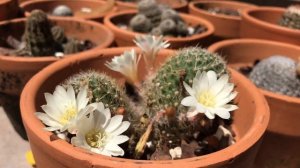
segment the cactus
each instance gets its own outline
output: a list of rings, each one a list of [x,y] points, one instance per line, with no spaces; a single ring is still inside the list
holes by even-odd
[[[36,56],[50,56],[55,54],[57,46],[57,44],[54,39],[51,32],[51,26],[46,14],[43,12],[39,10],[34,10],[29,17],[26,22],[25,35],[24,37],[26,45],[25,48],[22,49],[16,52],[18,53],[23,53],[19,55]]]
[[[62,27],[58,26],[53,26],[51,29],[52,34],[54,39],[57,43],[62,44],[66,42],[67,40],[65,36],[64,29]]]
[[[163,35],[163,32],[162,32],[160,27],[156,27],[151,30],[151,34],[155,36],[159,36]]]
[[[171,19],[165,19],[167,20],[163,20],[159,25],[160,28],[164,36],[165,35],[176,35],[176,23]]]
[[[72,12],[71,8],[67,7],[69,6],[64,5],[60,5],[56,7],[55,7],[52,13],[52,15],[57,16],[73,16],[73,12]]]
[[[249,76],[249,77],[258,87],[277,93],[283,94],[289,96],[300,97],[300,80],[297,76],[296,63],[295,61],[289,58],[282,56],[275,55],[277,56],[272,56],[263,60],[260,61],[253,69]]]
[[[179,16],[178,12],[174,11],[176,10],[171,9],[167,9],[163,11],[161,16],[161,20],[171,19],[177,23],[177,22],[182,21],[181,17]]]
[[[180,102],[184,96],[184,90],[182,86],[182,81],[186,81],[190,85],[197,71],[207,71],[212,70],[216,72],[219,76],[223,74],[227,73],[225,61],[218,55],[210,53],[204,49],[198,48],[187,48],[180,51],[174,56],[169,59],[158,71],[153,78],[145,82],[145,91],[143,94],[145,98],[146,103],[149,108],[149,115],[151,116],[158,111],[169,108],[176,109],[177,114],[183,110],[185,111],[187,110],[179,106]]]
[[[288,7],[286,11],[282,16],[282,17],[279,22],[279,25],[294,29],[300,29],[300,5],[295,5]]]
[[[80,52],[84,50],[84,46],[80,43],[80,41],[73,39],[69,39],[67,43],[63,46],[64,50],[64,54],[71,54]]]
[[[146,33],[150,31],[152,27],[151,22],[146,16],[142,14],[139,14],[135,16],[130,20],[130,25],[131,29],[137,32],[141,32]]]
[[[159,6],[155,0],[143,0],[138,3],[138,11],[140,14],[144,14],[146,17],[150,19],[153,26],[157,26],[159,23],[161,19],[161,10]]]
[[[183,36],[187,36],[189,33],[187,25],[183,22],[179,21],[177,24],[176,29],[178,35]]]

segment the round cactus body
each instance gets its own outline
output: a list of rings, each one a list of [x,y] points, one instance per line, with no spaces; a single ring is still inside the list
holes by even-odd
[[[59,16],[73,16],[73,12],[71,8],[65,5],[60,5],[58,6],[53,10],[52,15]]]
[[[187,48],[180,51],[174,56],[164,63],[152,79],[146,81],[145,86],[146,90],[145,92],[146,102],[151,114],[155,113],[163,109],[172,108],[177,110],[177,112],[181,112],[183,109],[186,113],[186,109],[181,106],[179,106],[181,101],[186,95],[182,83],[184,81],[189,84],[192,84],[193,79],[198,71],[202,72],[206,72],[212,70],[216,72],[218,76],[227,73],[225,61],[221,57],[216,54],[210,53],[204,49],[200,48]]]
[[[288,7],[288,8],[284,14],[283,15],[279,22],[279,25],[294,29],[300,29],[300,5],[295,5]]]
[[[131,29],[137,32],[142,32],[146,33],[150,31],[152,27],[151,22],[146,16],[142,14],[139,14],[135,16],[130,20],[130,25]]]
[[[255,66],[250,74],[249,78],[259,87],[273,92],[282,94],[290,96],[300,97],[300,80],[296,72],[296,62],[293,60],[289,58],[282,56],[272,56],[270,57],[265,59],[261,61]]]
[[[175,35],[177,30],[176,31],[176,26],[177,26],[175,22],[176,21],[174,21],[171,19],[165,19],[167,20],[163,20],[159,25],[160,28],[164,36],[165,35]]]
[[[55,41],[60,44],[64,43],[66,40],[66,39],[65,35],[64,30],[62,27],[58,26],[53,26],[51,29],[52,34]]]

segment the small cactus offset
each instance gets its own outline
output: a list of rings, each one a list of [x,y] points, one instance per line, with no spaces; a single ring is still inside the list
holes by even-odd
[[[176,109],[179,107],[181,101],[184,96],[184,90],[182,84],[183,80],[184,81],[189,84],[193,83],[193,79],[198,71],[203,72],[207,71],[212,70],[219,76],[227,73],[225,61],[219,56],[215,54],[212,54],[205,50],[201,48],[187,48],[180,51],[174,56],[167,61],[162,66],[155,75],[154,78],[146,82],[145,99],[150,111],[150,115],[159,111],[163,109],[172,108]],[[179,110],[182,108],[177,109]]]
[[[130,20],[130,24],[129,24],[132,30],[139,32],[147,33],[148,32],[152,29],[151,21],[144,15],[143,14],[139,14],[135,16]]]
[[[108,76],[104,74],[96,72],[91,70],[92,71],[82,72],[80,73],[70,77],[65,83],[64,81],[64,86],[72,85],[76,93],[77,92],[78,93],[80,88],[83,87],[87,86],[88,88],[88,92],[89,102],[93,103],[96,102],[103,102],[103,103],[107,109],[108,107],[113,113],[117,113],[118,109],[121,108],[125,108],[126,111],[126,106],[127,106],[125,102],[126,98],[124,91],[118,86],[115,80]]]
[[[279,22],[279,25],[290,28],[295,29],[300,29],[300,5],[295,5],[288,7],[286,11],[283,15]]]
[[[253,82],[259,87],[273,92],[283,94],[289,96],[300,97],[300,80],[297,73],[297,66],[295,61],[289,58],[282,56],[272,56],[270,57],[265,59],[259,62],[253,69],[249,76],[252,81]]]
[[[43,12],[39,10],[34,10],[31,14],[26,23],[25,33],[25,37],[26,47],[22,50],[27,50],[29,55],[32,56],[50,56],[55,54],[57,45],[51,32],[51,26],[46,14]]]
[[[64,54],[72,54],[80,52],[84,50],[84,46],[80,43],[81,42],[75,39],[69,39],[67,43],[63,46],[64,50]]]

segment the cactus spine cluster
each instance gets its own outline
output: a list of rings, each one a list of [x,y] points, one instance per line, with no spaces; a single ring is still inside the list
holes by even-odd
[[[288,7],[286,11],[283,15],[279,22],[279,25],[294,29],[300,29],[300,5],[294,5],[289,7]]]
[[[130,24],[129,24],[131,29],[138,32],[149,33],[156,35],[180,36],[186,36],[188,35],[188,31],[187,26],[183,20],[176,11],[167,7],[160,5],[154,0],[143,0],[139,2],[138,7],[138,14],[131,19]]]
[[[210,53],[204,49],[198,48],[187,48],[180,51],[174,56],[164,63],[158,71],[153,78],[146,82],[145,91],[146,103],[149,108],[150,114],[151,115],[162,109],[172,108],[177,109],[177,113],[182,108],[178,108],[182,99],[185,95],[185,91],[182,85],[183,80],[184,81],[189,84],[192,84],[193,79],[198,71],[205,72],[211,70],[215,71],[218,76],[227,73],[225,61],[219,56],[215,54]]]
[[[253,69],[249,76],[252,81],[253,82],[259,87],[273,92],[283,94],[289,96],[300,97],[300,80],[297,73],[297,66],[295,61],[289,58],[282,56],[277,56],[272,56],[263,60],[260,61]]]

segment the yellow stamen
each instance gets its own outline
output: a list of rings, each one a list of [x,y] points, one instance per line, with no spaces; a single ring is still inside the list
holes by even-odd
[[[77,111],[75,107],[69,107],[62,115],[59,120],[60,123],[64,125],[66,124],[77,115]]]
[[[214,107],[216,103],[215,100],[215,96],[211,93],[209,91],[205,91],[207,92],[204,92],[197,96],[199,97],[197,99],[199,103],[206,107]]]
[[[94,148],[98,148],[104,146],[106,138],[107,138],[107,134],[104,131],[100,130],[96,130],[92,129],[94,130],[90,130],[85,136],[86,141],[88,145]]]

